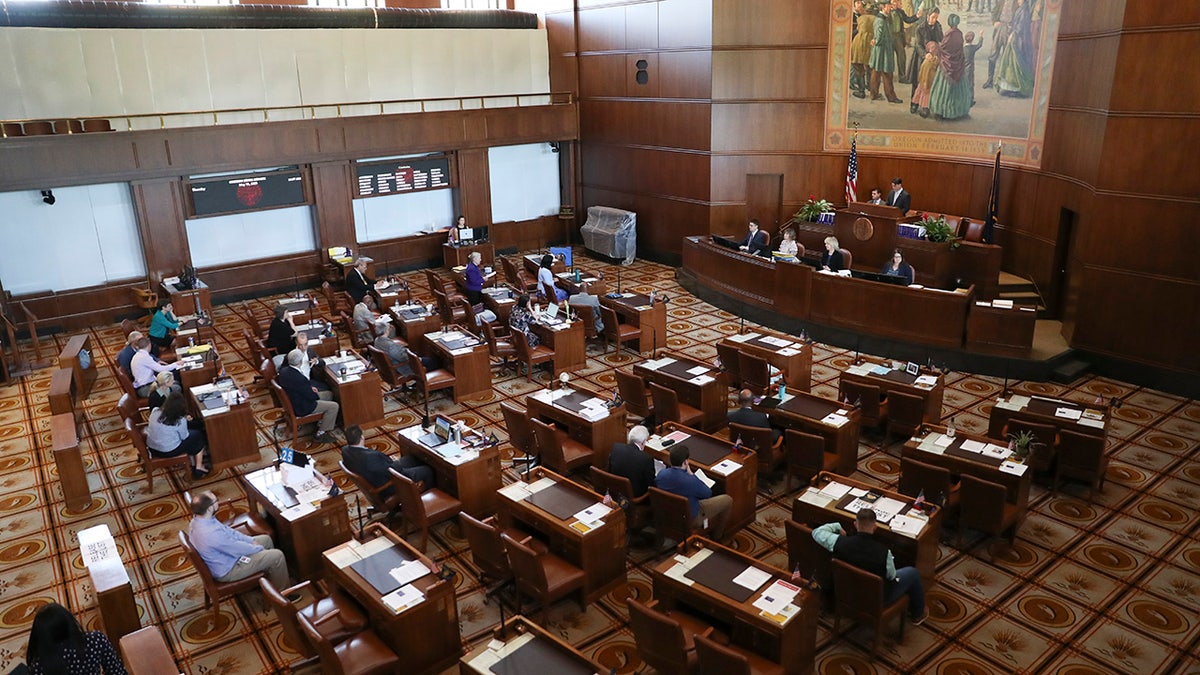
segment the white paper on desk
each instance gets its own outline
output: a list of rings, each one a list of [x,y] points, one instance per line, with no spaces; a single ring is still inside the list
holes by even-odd
[[[731,459],[726,458],[717,464],[710,467],[710,470],[722,476],[727,476],[739,469],[741,465]]]
[[[604,418],[608,416],[609,412],[607,409],[602,407],[598,408],[593,407],[591,408],[584,408],[578,413],[588,421],[596,421]]]
[[[1009,403],[1016,406],[1016,409],[1021,409],[1025,407],[1030,403],[1031,399],[1029,396],[1018,395],[1014,395],[1009,398]]]
[[[907,505],[907,503],[885,496],[878,499],[874,504],[874,508],[877,512],[882,511],[896,514],[903,510]]]
[[[678,361],[674,358],[670,357],[661,357],[658,361],[658,367],[662,367]]]
[[[409,584],[413,581],[431,573],[428,567],[419,561],[415,560],[410,560],[402,563],[398,566],[390,571],[390,575],[399,583],[403,586]]]
[[[857,498],[841,508],[847,511],[855,514],[864,509],[872,509],[872,503],[862,498]]]
[[[684,576],[690,569],[689,565],[682,563],[678,563],[664,572],[665,576],[688,586],[694,585],[694,581]]]
[[[326,553],[325,555],[331,563],[339,569],[344,568],[362,559],[356,549],[352,547],[347,546]]]
[[[762,341],[773,345],[782,347],[790,344],[790,341],[786,340],[773,336],[767,336],[762,339]]]
[[[552,478],[544,477],[528,485],[528,491],[530,495],[537,493],[556,484],[556,481]]]
[[[1085,417],[1078,420],[1078,424],[1090,427],[1097,428],[1104,428],[1104,421],[1102,420],[1090,419]]]
[[[1009,461],[1003,461],[999,467],[1000,471],[1014,475],[1021,476],[1026,472],[1028,466],[1024,464],[1019,464]]]
[[[296,520],[308,514],[316,511],[316,508],[311,501],[300,500],[298,504],[282,511],[283,517],[290,521]]]
[[[754,332],[731,336],[728,340],[738,343],[743,343],[756,338],[759,337],[759,334]]]
[[[454,356],[471,354],[473,351],[473,347],[464,347],[459,349],[451,350],[450,354]]]
[[[314,477],[314,473],[311,466],[300,467],[287,463],[280,464],[281,480],[282,483],[295,489],[299,489],[306,481]]]
[[[937,377],[933,375],[920,375],[913,383],[919,386],[935,386],[937,383]]]
[[[711,489],[715,484],[715,480],[711,479],[704,473],[702,469],[696,468],[693,474],[706,486]]]
[[[935,445],[942,448],[945,448],[952,444],[954,440],[953,438],[947,435],[940,435],[934,442]]]
[[[687,433],[681,430],[677,430],[663,438],[664,441],[669,440],[674,441],[676,444],[690,438],[690,434]]]
[[[445,458],[451,465],[458,466],[478,458],[480,453],[473,451],[468,452],[462,452],[456,455]]]
[[[788,357],[795,356],[801,352],[791,347],[787,347],[777,351],[780,356]]]
[[[992,303],[992,307],[1000,308],[1011,309],[1014,303],[1011,299],[995,299]]]
[[[741,573],[734,578],[733,582],[752,591],[756,591],[772,578],[771,573],[760,569],[754,566],[749,566]]]
[[[827,506],[835,499],[814,488],[809,488],[797,497],[801,501],[822,508]]]
[[[194,328],[190,329],[179,330],[176,332],[177,336],[183,336],[192,335],[197,333],[197,329]]]
[[[909,517],[905,515],[898,515],[893,518],[889,524],[890,529],[901,534],[915,538],[920,534],[927,521]]]
[[[820,492],[833,499],[840,499],[850,491],[851,486],[840,483],[836,481],[831,481],[820,490]]]
[[[704,365],[700,365],[689,369],[686,371],[688,374],[695,375],[702,375],[708,372],[709,368]]]
[[[389,549],[394,546],[393,542],[385,536],[380,536],[362,544],[357,547],[358,554],[364,559],[381,551]]]
[[[1055,416],[1065,418],[1065,419],[1076,420],[1080,419],[1082,415],[1082,411],[1074,408],[1059,407],[1055,412]]]
[[[642,366],[647,369],[654,371],[658,370],[663,364],[658,360],[648,360],[643,362]]]
[[[399,613],[424,601],[425,597],[423,593],[410,584],[398,589],[387,595],[383,596],[382,600],[394,613]]]
[[[107,524],[100,524],[77,532],[77,537],[85,566],[91,565],[110,558],[119,558],[119,552]]]
[[[580,405],[585,408],[603,408],[606,406],[607,402],[597,397],[592,397],[592,398],[582,401]]]
[[[528,484],[522,481],[518,481],[501,488],[498,491],[500,494],[515,501],[520,501],[530,495]]]
[[[988,307],[992,306],[992,303],[988,301],[976,301],[976,306]]]
[[[851,488],[848,492],[849,495],[855,497],[860,497],[866,495],[868,492],[868,490],[863,488]]]
[[[219,408],[209,409],[205,409],[201,410],[202,417],[206,417],[230,411],[230,406],[226,405]]]
[[[439,338],[440,340],[445,342],[452,341],[464,338],[464,334],[460,331],[446,331],[441,334]]]
[[[707,375],[699,375],[689,380],[692,383],[699,385],[703,385],[714,381],[714,377]]]
[[[1013,453],[1007,447],[990,443],[983,448],[982,454],[985,456],[997,459],[1006,459]]]
[[[603,517],[611,513],[613,509],[600,502],[597,502],[575,514],[573,517],[580,521],[587,523],[599,522]]]
[[[849,421],[848,417],[842,415],[835,412],[833,412],[822,418],[821,422],[839,428]]]
[[[754,607],[771,614],[778,614],[792,601],[799,592],[800,588],[781,579],[777,579],[771,586],[764,590],[760,597],[753,602]]]
[[[974,453],[982,453],[987,444],[979,441],[968,439],[964,439],[963,443],[960,446],[962,450]]]

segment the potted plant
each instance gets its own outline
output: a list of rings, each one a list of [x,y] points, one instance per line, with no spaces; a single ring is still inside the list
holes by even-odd
[[[924,228],[925,236],[928,241],[941,243],[946,242],[950,243],[951,248],[958,248],[960,241],[955,232],[947,222],[943,215],[933,216],[925,213],[921,213],[921,218],[914,223],[917,225]]]
[[[1011,434],[1009,437],[1014,458],[1024,462],[1031,454],[1034,450],[1042,445],[1037,439],[1035,435],[1027,430],[1023,430],[1015,434]]]
[[[829,201],[822,199],[818,200],[815,195],[811,195],[808,199],[793,216],[794,220],[801,221],[818,222],[821,214],[833,211],[833,207]]]

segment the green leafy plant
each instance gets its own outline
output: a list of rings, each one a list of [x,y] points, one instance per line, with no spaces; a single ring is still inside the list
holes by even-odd
[[[833,206],[829,201],[822,199],[818,200],[815,195],[811,195],[808,199],[793,216],[794,220],[816,222],[820,214],[833,211]]]
[[[1014,456],[1021,460],[1025,460],[1035,449],[1044,445],[1039,442],[1034,434],[1027,430],[1023,430],[1015,434],[1010,434],[1009,438],[1012,442],[1013,446]]]
[[[951,248],[958,248],[960,241],[954,230],[947,222],[943,215],[933,216],[928,214],[922,213],[921,218],[914,223],[925,228],[925,235],[927,240],[940,243],[947,242],[951,244]]]

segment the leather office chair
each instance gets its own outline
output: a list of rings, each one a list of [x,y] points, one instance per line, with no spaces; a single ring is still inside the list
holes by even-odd
[[[178,668],[171,651],[158,627],[153,625],[145,627],[122,636],[119,641],[119,647],[123,661],[126,665],[126,670],[129,675],[161,675],[165,673],[178,673],[183,671]]]
[[[265,576],[258,581],[268,606],[272,608],[279,621],[282,632],[287,640],[305,657],[310,660],[317,656],[315,647],[311,644],[299,625],[298,616],[303,615],[315,624],[319,633],[326,639],[336,644],[365,628],[368,622],[367,616],[355,601],[338,590],[328,593],[323,586],[305,581],[281,591],[275,588]],[[312,601],[302,606],[289,601],[287,597],[310,589],[313,594]],[[338,611],[338,621],[323,622],[322,617],[334,611]]]
[[[417,527],[421,533],[421,540],[418,549],[422,552],[426,549],[430,526],[455,518],[462,510],[461,502],[449,494],[436,488],[427,489],[422,493],[416,482],[394,469],[390,468],[391,484],[399,498],[401,507],[400,514],[405,524]]]
[[[314,622],[304,615],[298,615],[297,620],[302,632],[312,644],[316,651],[321,665],[322,672],[334,675],[376,675],[399,672],[401,661],[399,656],[371,629],[366,629],[336,644],[323,636],[319,630],[320,624],[339,618],[339,612],[334,611]]]
[[[1023,432],[1027,432],[1033,435],[1036,443],[1032,448],[1026,463],[1036,471],[1043,471],[1050,468],[1055,458],[1057,447],[1057,432],[1054,426],[1017,419],[1011,419],[1006,426],[1005,437],[1012,438],[1019,435]]]
[[[984,480],[964,473],[960,478],[960,506],[958,524],[960,546],[967,529],[979,530],[993,537],[1000,537],[1007,532],[1009,545],[1013,544],[1020,521],[1020,507],[1007,501],[1007,491],[1004,485]]]
[[[70,120],[55,120],[53,123],[53,133],[59,135],[75,134],[84,132],[82,124],[79,120],[72,119]]]
[[[953,481],[950,470],[906,457],[901,457],[901,467],[898,490],[901,494],[915,498],[923,492],[927,501],[943,506],[946,510],[943,522],[952,521],[953,517],[960,507],[960,491],[959,484]]]
[[[322,292],[325,298],[327,310],[331,316],[336,316],[342,313],[348,313],[351,309],[347,303],[347,298],[344,293],[340,294],[335,291],[330,282],[327,280],[322,282]]]
[[[863,427],[877,427],[885,423],[888,416],[888,395],[877,386],[862,384],[852,381],[841,379],[839,383],[839,400],[848,400],[860,408],[861,422]]]
[[[519,293],[528,293],[536,290],[536,284],[531,286],[523,276],[515,263],[508,257],[500,257],[501,265],[508,283],[517,289]]]
[[[681,425],[698,429],[703,421],[704,413],[693,407],[679,402],[677,393],[673,390],[650,381],[649,386],[653,402],[656,421],[660,427],[667,422],[675,422]]]
[[[756,394],[762,394],[770,388],[771,383],[769,363],[764,359],[748,353],[739,351],[738,356],[740,380],[739,388],[743,387],[749,389]]]
[[[247,328],[242,328],[242,335],[247,351],[248,358],[253,362],[259,362],[271,356],[269,353],[265,354],[260,352],[254,336]]]
[[[775,439],[776,431],[771,428],[755,427],[729,422],[729,438],[735,442],[740,438],[743,446],[755,452],[758,458],[758,474],[770,474],[785,458],[785,453],[783,449],[783,435]]]
[[[615,372],[619,394],[624,401],[627,412],[645,421],[654,415],[654,407],[649,390],[644,379],[629,369],[617,368]]]
[[[740,351],[733,345],[722,342],[717,342],[716,347],[722,369],[728,374],[727,382],[732,389],[739,389],[743,387],[740,366]]]
[[[137,406],[134,398],[127,393],[122,393],[116,406],[118,412],[123,420],[132,422],[135,427],[140,429],[146,426],[148,422],[148,410]]]
[[[352,346],[356,349],[362,349],[373,342],[373,331],[370,327],[365,330],[360,330],[355,326],[352,318],[343,311],[338,315],[343,327],[350,339]]]
[[[485,321],[481,326],[484,337],[488,345],[491,358],[497,362],[503,368],[507,368],[517,353],[510,334],[506,333],[503,338],[498,337],[496,325]]]
[[[461,303],[457,300],[463,297],[460,295],[450,296],[438,289],[434,289],[432,293],[435,299],[443,325],[467,325],[467,313],[463,305],[465,298]],[[468,325],[474,327],[473,322]]]
[[[702,635],[696,635],[695,642],[699,675],[787,675],[783,667],[750,651],[732,645],[724,646]]]
[[[366,499],[375,512],[376,518],[385,520],[395,515],[396,510],[400,508],[400,496],[393,490],[386,496],[382,495],[392,487],[390,483],[385,483],[379,486],[374,486],[362,476],[348,469],[343,461],[338,461],[339,467]]]
[[[407,384],[414,381],[414,376],[402,373],[386,353],[371,344],[365,347],[371,361],[380,375],[384,383],[390,388],[384,392],[382,396],[395,396],[400,401],[397,395],[403,393]]]
[[[885,583],[882,577],[835,558],[832,562],[835,602],[834,634],[838,637],[841,617],[872,623],[874,631],[873,653],[878,653],[881,641],[883,624],[893,616],[900,615],[898,642],[902,642],[908,606],[908,594],[903,594],[890,604],[885,605],[884,600]]]
[[[639,341],[639,348],[636,352],[640,355],[641,328],[627,323],[621,323],[619,314],[611,308],[602,306],[600,311],[604,327],[603,334],[605,341],[605,353],[607,353],[609,344],[615,343],[618,352],[624,344],[635,340]],[[662,336],[665,345],[666,335]]]
[[[188,558],[200,577],[205,593],[205,608],[211,605],[212,611],[211,620],[215,621],[219,614],[219,605],[221,600],[258,587],[258,581],[266,576],[266,572],[262,571],[236,581],[222,582],[214,580],[205,562],[191,544],[189,536],[181,529],[178,533],[178,539]]]
[[[583,322],[585,337],[585,342],[599,340],[602,336],[595,330],[595,308],[589,305],[571,305],[571,311],[578,315],[579,320]]]
[[[655,546],[658,551],[662,549],[666,539],[670,539],[676,543],[683,542],[696,531],[693,524],[688,498],[651,486],[648,491],[653,523],[655,531]]]
[[[638,653],[644,663],[654,668],[655,672],[664,675],[686,675],[694,671],[697,665],[695,635],[709,636],[713,631],[712,627],[681,612],[664,612],[657,609],[657,600],[645,605],[631,596],[626,601],[630,617],[630,628],[633,633]]]
[[[476,314],[474,306],[464,298],[456,301],[451,301],[452,309],[456,312],[461,309],[464,318],[460,326],[467,332],[478,337],[480,336],[480,326],[488,322],[482,321],[480,317]]]
[[[427,268],[423,270],[430,290],[435,293],[439,291],[445,295],[448,300],[456,296],[461,296],[452,280],[448,280],[442,277],[432,269]]]
[[[591,465],[593,454],[592,448],[570,438],[565,432],[561,432],[553,426],[537,418],[531,418],[530,423],[537,444],[541,464],[561,475],[567,475]]]
[[[132,419],[125,419],[124,426],[136,450],[147,480],[147,491],[153,493],[153,472],[157,469],[164,469],[174,466],[191,466],[191,457],[185,454],[169,457],[155,456],[151,454],[148,448],[144,429],[137,426]]]
[[[518,541],[508,533],[501,533],[518,591],[518,613],[521,612],[521,594],[529,595],[542,603],[541,623],[545,624],[550,604],[576,591],[581,611],[586,611],[587,603],[583,590],[585,575],[583,570],[548,552],[540,552]]]
[[[501,535],[501,531],[492,516],[481,521],[462,511],[458,516],[461,530],[467,542],[473,564],[480,572],[480,579],[485,591],[484,603],[513,580],[513,575]]]
[[[843,269],[848,270],[852,270],[852,263],[853,257],[852,252],[844,248],[840,248],[840,250],[843,255],[843,262],[844,266]]]
[[[515,354],[518,362],[526,364],[527,370],[527,380],[532,382],[532,368],[536,364],[552,362],[554,357],[554,350],[542,344],[531,348],[526,335],[523,331],[513,330],[510,336],[515,349]]]
[[[963,221],[966,225],[963,235],[964,241],[976,243],[981,243],[983,238],[984,223],[975,221],[969,221],[965,217]]]
[[[1105,440],[1103,436],[1085,434],[1063,429],[1059,434],[1059,448],[1054,470],[1053,490],[1057,493],[1062,477],[1071,478],[1086,481],[1090,486],[1089,501],[1096,490],[1102,491],[1109,459],[1105,454]]]
[[[4,122],[0,128],[0,134],[4,137],[22,137],[26,135],[20,122]]]
[[[817,475],[823,471],[834,471],[838,464],[839,458],[835,452],[826,452],[826,443],[824,437],[789,428],[784,435],[784,444],[787,467],[786,491],[790,492],[793,477],[800,479],[806,485]]]
[[[420,358],[410,349],[406,349],[410,368],[417,383],[417,387],[421,390],[427,400],[432,392],[443,389],[453,389],[456,383],[456,376],[451,372],[443,368],[427,371]]]
[[[802,577],[814,579],[821,588],[822,601],[829,607],[833,596],[833,558],[831,553],[813,539],[813,529],[806,524],[797,522],[789,518],[784,521],[786,543],[788,558],[788,568],[795,571],[798,567]]]
[[[919,396],[894,390],[888,394],[888,412],[887,433],[907,437],[911,437],[919,431],[924,421],[925,401]]]
[[[506,429],[509,436],[509,442],[515,453],[519,451],[531,459],[537,456],[538,452],[535,438],[531,429],[528,411],[509,401],[505,400],[500,403]]]
[[[130,396],[139,408],[148,407],[148,398],[139,395],[133,385],[130,374],[126,371],[114,360],[112,363],[111,368],[122,390],[126,395]]]
[[[631,533],[639,531],[651,523],[651,513],[648,493],[634,499],[631,481],[626,477],[611,473],[593,465],[590,470],[592,484],[595,491],[601,494],[610,494],[614,499],[619,495],[628,499],[631,507],[625,510],[627,532]]]
[[[273,433],[277,443],[280,439],[278,432],[280,425],[286,426],[289,433],[288,439],[295,441],[299,438],[299,429],[304,425],[318,423],[322,417],[322,412],[316,411],[304,416],[297,416],[291,401],[287,394],[274,378],[264,378],[267,382],[276,404],[282,411],[281,419],[276,421],[273,427]]]
[[[28,121],[24,123],[24,135],[28,136],[41,135],[50,135],[54,133],[54,129],[52,123],[48,121]]]

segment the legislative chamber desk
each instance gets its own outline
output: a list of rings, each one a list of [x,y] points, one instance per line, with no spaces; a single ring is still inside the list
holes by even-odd
[[[408,348],[420,355],[425,356],[429,354],[429,346],[423,338],[425,334],[438,332],[441,328],[441,317],[427,306],[415,303],[395,304],[386,307],[386,311],[392,318],[392,324],[396,329],[396,334],[407,342]]]
[[[580,280],[576,282],[574,273],[570,271],[561,272],[555,275],[555,282],[557,286],[567,292],[568,297],[579,293],[586,287],[590,294],[601,296],[607,293],[607,286],[601,275],[580,270]]]
[[[729,635],[730,643],[781,665],[789,675],[802,675],[812,672],[815,654],[816,633],[820,602],[815,593],[791,583],[790,575],[742,553],[699,536],[693,536],[679,546],[679,553],[660,562],[652,571],[653,595],[663,609],[685,608],[687,612],[704,618]],[[781,591],[796,594],[781,613],[770,613],[755,606]],[[751,567],[761,571],[765,580],[753,591],[733,580]]]
[[[386,527],[376,524],[367,527],[365,543],[351,540],[324,552],[323,556],[328,577],[366,609],[371,629],[400,656],[404,665],[402,672],[420,675],[440,673],[457,662],[462,653],[454,584],[429,572],[402,588],[388,572],[406,561],[417,561],[430,570],[437,570],[436,564]],[[396,598],[396,591],[401,588],[419,591],[424,598],[397,611],[388,604]]]
[[[459,675],[593,675],[606,672],[604,668],[588,659],[577,650],[556,636],[525,617],[519,615],[509,618],[494,634],[493,639],[459,659]]]
[[[701,426],[704,431],[712,431],[727,425],[728,406],[727,375],[717,370],[712,366],[677,354],[673,354],[656,359],[643,361],[634,365],[633,372],[646,380],[674,391],[680,402],[700,410],[704,414]]]
[[[309,350],[321,357],[331,357],[338,351],[339,341],[336,335],[325,337],[326,328],[325,324],[318,321],[313,321],[306,324],[296,324],[296,333],[304,333],[309,337],[308,346]]]
[[[211,319],[192,314],[193,315],[177,315],[179,326],[175,333],[175,340],[174,344],[176,347],[187,343],[190,338],[197,343],[215,343],[216,333]]]
[[[187,388],[189,409],[193,417],[203,420],[208,443],[208,452],[214,472],[243,463],[257,463],[261,458],[252,407],[244,391],[238,388],[229,377],[219,384],[203,384]],[[215,408],[208,408],[202,400],[216,400],[217,396],[224,401]]]
[[[966,330],[966,345],[969,350],[977,352],[1019,357],[1028,357],[1032,350],[1037,316],[1036,306],[1015,305],[1011,307],[998,307],[992,302],[977,301],[970,308]]]
[[[522,257],[525,270],[530,275],[530,281],[536,281],[541,261],[545,253],[539,254],[527,254]],[[552,273],[558,274],[566,271],[566,264],[562,257],[554,256],[551,268]]]
[[[438,488],[456,497],[462,504],[462,510],[475,517],[481,519],[495,512],[496,508],[497,492],[502,484],[498,447],[485,445],[486,438],[463,438],[475,444],[464,448],[451,443],[434,448],[428,447],[419,440],[426,432],[419,423],[400,430],[397,435],[401,454],[414,457],[430,467],[435,473]]]
[[[837,473],[848,477],[857,469],[858,447],[861,415],[859,411],[836,401],[805,392],[787,392],[782,404],[777,397],[764,398],[754,404],[754,409],[767,413],[774,428],[793,429],[820,436],[825,439],[825,451],[838,455]],[[845,421],[830,418],[831,414],[841,416]]]
[[[852,532],[856,515],[845,508],[863,493],[885,497],[904,503],[901,516],[912,511],[912,498],[827,472],[821,472],[807,489],[793,501],[792,520],[815,528],[831,522],[839,522],[846,532]],[[915,537],[894,530],[886,523],[878,523],[874,536],[893,551],[896,569],[911,565],[919,571],[926,592],[936,583],[935,573],[942,522],[942,509],[926,501],[928,520]],[[840,497],[830,497],[825,491],[834,483],[850,487],[851,492]]]
[[[424,339],[430,353],[438,358],[455,376],[453,399],[457,403],[472,395],[491,391],[492,381],[489,350],[487,344],[459,326],[451,326],[440,333],[425,333]]]
[[[447,242],[443,244],[443,260],[445,268],[452,268],[466,265],[469,261],[470,254],[474,252],[480,252],[482,266],[494,266],[495,253],[493,244],[489,242],[461,245],[455,245]]]
[[[496,314],[498,323],[502,326],[508,326],[512,309],[516,304],[516,300],[519,295],[512,287],[506,284],[497,284],[497,285],[483,290],[483,303],[486,308]]]
[[[739,351],[765,360],[784,374],[784,381],[788,389],[806,392],[811,390],[812,347],[810,343],[795,341],[787,336],[766,332],[749,332],[724,338],[720,344],[731,346]]]
[[[729,495],[733,501],[725,534],[730,535],[754,521],[757,496],[758,459],[756,453],[750,450],[735,452],[730,442],[672,422],[664,424],[663,436],[656,434],[647,439],[644,449],[665,465],[669,466],[669,449],[678,446],[685,446],[689,452],[689,463],[694,470],[702,470],[707,477],[714,481],[712,489],[714,495],[723,494]],[[666,447],[662,446],[666,437],[671,437],[676,443]]]
[[[1111,411],[1109,403],[1085,403],[1040,396],[1010,395],[1007,399],[1001,398],[992,406],[987,436],[994,439],[1006,439],[1005,428],[1010,421],[1015,420],[1051,425],[1058,432],[1069,430],[1077,433],[1106,437]]]
[[[666,305],[662,302],[651,303],[648,295],[637,293],[623,293],[618,297],[604,296],[600,298],[601,305],[613,309],[623,322],[640,328],[639,352],[649,352],[657,348],[666,346],[667,340],[666,317]]]
[[[346,356],[324,357],[320,363],[324,373],[324,380],[329,386],[339,404],[339,414],[342,420],[342,428],[352,425],[369,428],[382,424],[384,420],[383,398],[381,377],[377,371],[370,369],[372,364],[353,352],[349,352]]]
[[[543,467],[532,470],[529,484],[521,481],[506,486],[499,491],[498,520],[502,528],[516,528],[532,533],[547,544],[550,551],[583,571],[585,576],[583,590],[586,602],[591,603],[626,581],[626,528],[624,512],[616,506],[599,520],[592,523],[592,528],[574,516],[600,502],[600,495]]]
[[[959,476],[967,475],[1004,486],[1006,490],[1006,501],[1019,509],[1019,522],[1024,520],[1027,511],[1032,472],[1027,465],[1009,462],[1009,453],[1005,443],[998,443],[983,436],[957,431],[953,439],[946,437],[944,427],[923,426],[919,435],[912,438],[902,447],[901,456],[949,470],[955,481]],[[925,494],[926,498],[936,503],[940,501],[939,495]],[[987,450],[980,450],[982,445]]]
[[[344,495],[328,496],[329,487],[309,470],[281,464],[274,464],[238,477],[250,508],[272,525],[274,545],[284,552],[291,569],[301,579],[313,579],[324,576],[325,570],[322,564],[322,552],[351,539],[352,535],[347,504]]]
[[[615,443],[623,443],[627,440],[626,413],[624,404],[611,409],[599,407],[593,408],[598,412],[590,412],[583,402],[598,398],[608,400],[610,396],[600,394],[578,385],[570,385],[565,388],[559,388],[553,391],[544,389],[527,396],[525,402],[530,417],[564,426],[570,438],[592,449],[593,453],[592,465],[607,468],[610,451]]]
[[[97,362],[91,346],[90,335],[86,334],[81,334],[70,337],[62,351],[59,355],[57,365],[59,369],[69,369],[72,373],[71,379],[73,383],[74,395],[80,399],[87,399],[90,395],[94,383],[97,377]],[[84,354],[86,354],[87,366],[84,365]]]
[[[181,288],[178,281],[168,283],[165,279],[161,284],[161,289],[169,298],[176,312],[181,314],[204,313],[211,316],[212,309],[210,289],[203,281],[197,280],[195,288]]]
[[[560,373],[572,371],[586,366],[586,343],[585,328],[582,321],[572,312],[572,320],[568,322],[556,319],[557,323],[550,325],[541,322],[530,324],[530,329],[539,337],[540,343],[554,350],[553,367],[553,374],[556,378]]]
[[[204,343],[191,346],[185,344],[176,348],[176,364],[184,364],[174,372],[182,387],[189,388],[208,383],[213,382],[222,368],[220,357],[215,346],[210,343]]]
[[[391,305],[400,305],[402,294],[404,297],[404,302],[408,302],[411,295],[408,282],[392,278],[378,280],[369,293],[376,299],[377,305],[381,310]]]
[[[916,375],[909,373],[904,362],[864,357],[860,357],[862,362],[857,365],[852,365],[840,374],[841,380],[869,386],[877,386],[882,393],[898,392],[919,397],[925,402],[923,420],[928,423],[937,423],[941,420],[944,389],[944,377],[938,372],[920,366]],[[929,378],[934,378],[934,382],[930,383]]]

